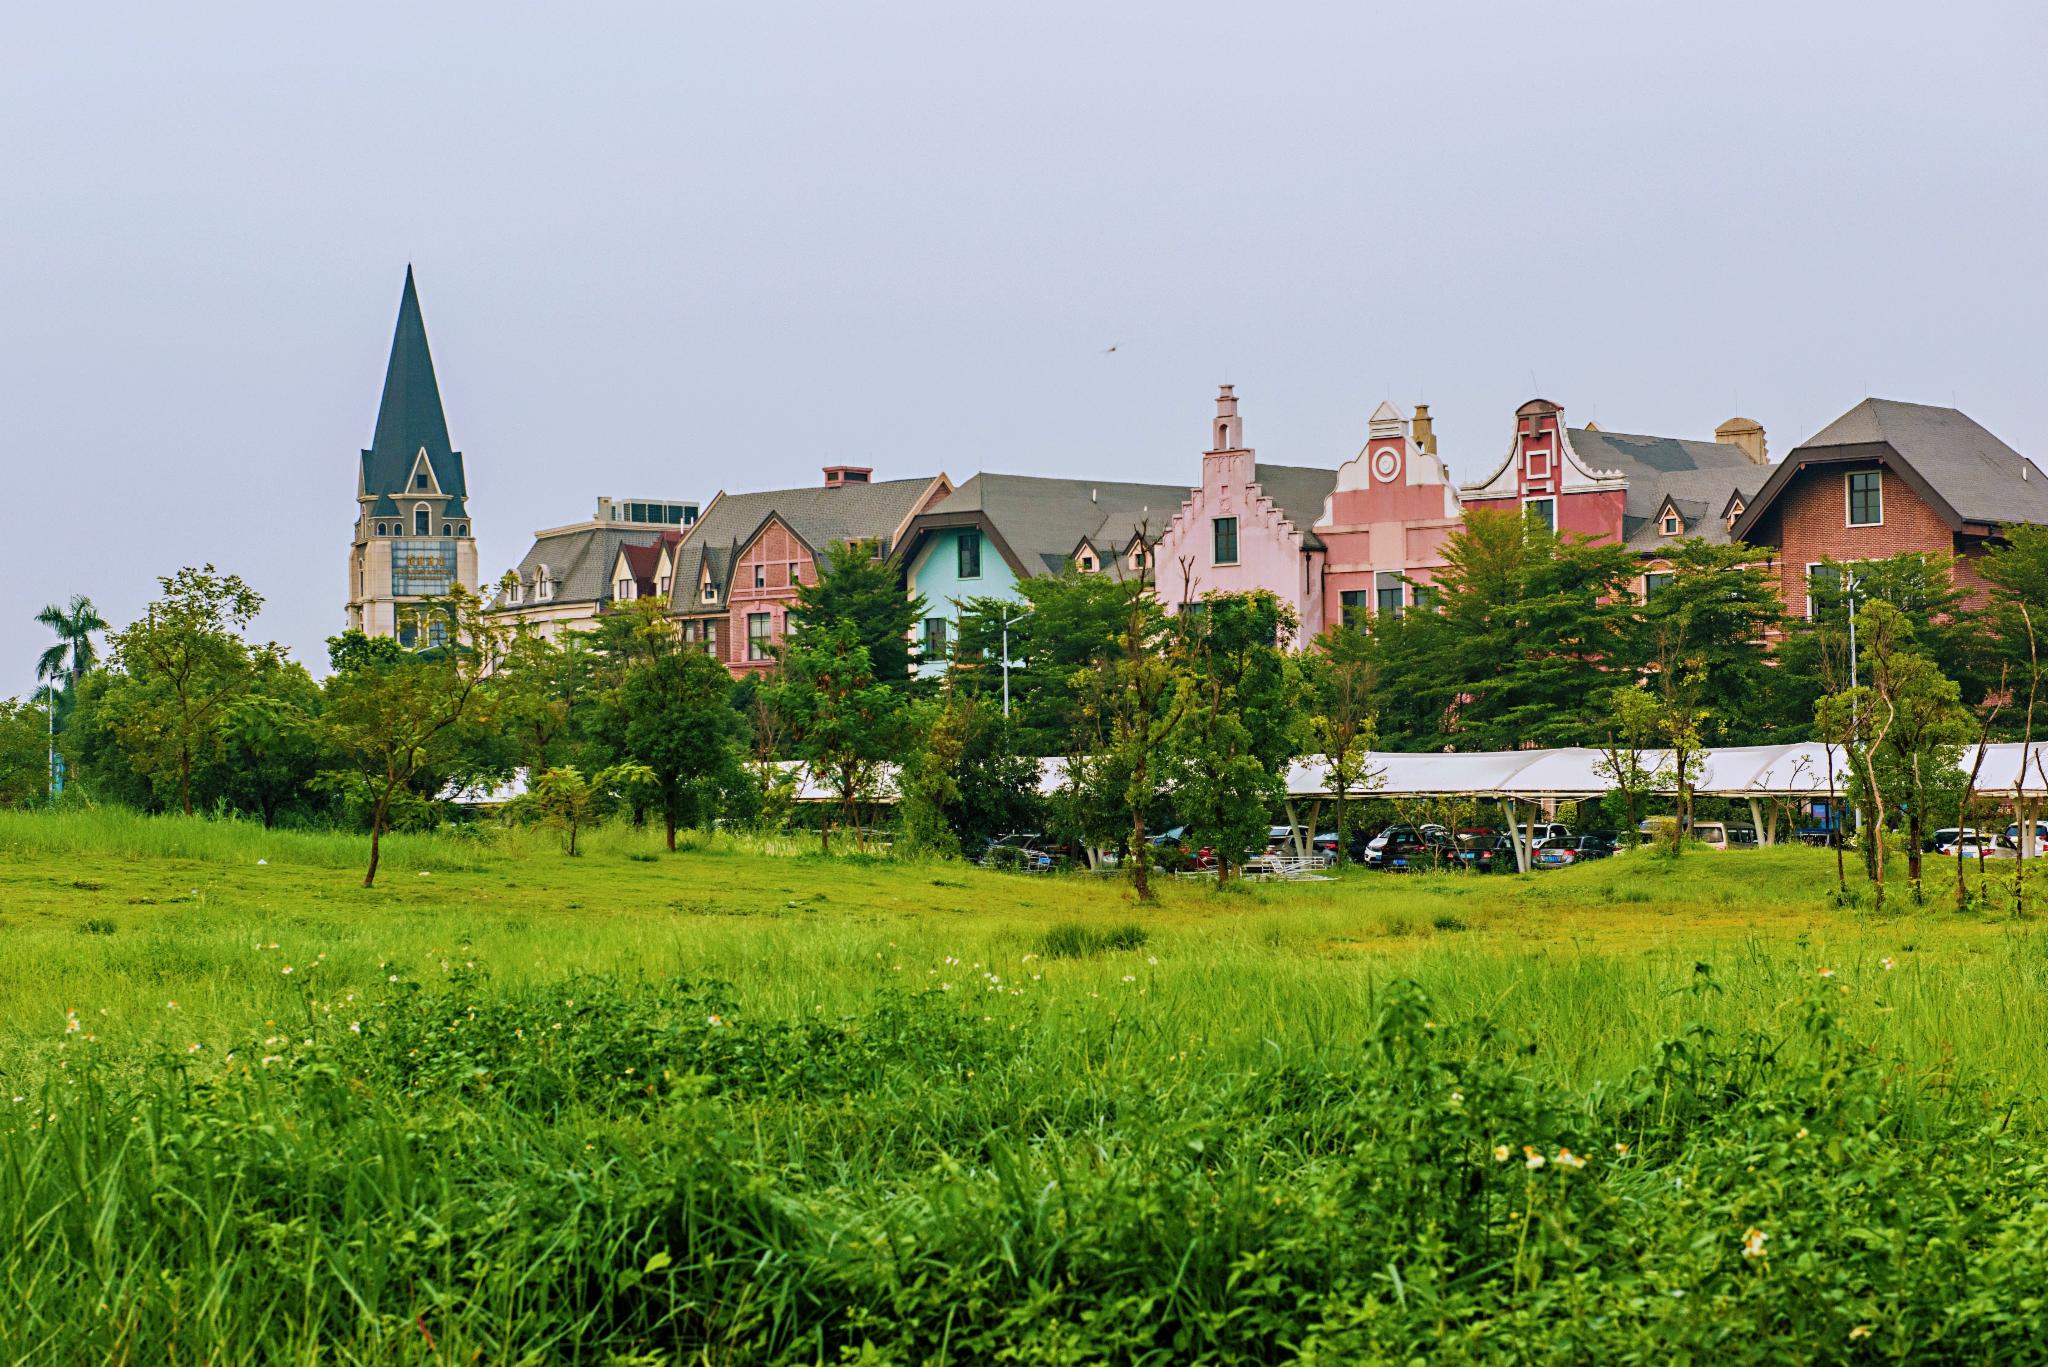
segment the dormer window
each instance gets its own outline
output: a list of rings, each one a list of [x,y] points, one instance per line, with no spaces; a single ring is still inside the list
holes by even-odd
[[[621,578],[617,584],[616,597],[621,600],[628,600],[635,597],[635,582],[629,578]]]
[[[1094,557],[1084,552],[1078,558],[1078,566],[1081,570],[1091,572],[1095,570],[1096,564]]]
[[[1664,513],[1661,524],[1661,531],[1664,536],[1669,537],[1678,535],[1683,529],[1683,524],[1675,510],[1667,508]]]
[[[431,514],[426,505],[421,505],[416,508],[414,515],[414,535],[423,537],[431,535]]]
[[[424,490],[428,487],[427,475],[424,469],[415,471],[413,483],[413,489],[417,491]]]
[[[1726,520],[1728,526],[1731,530],[1744,512],[1744,506],[1740,500],[1736,500],[1730,507]]]

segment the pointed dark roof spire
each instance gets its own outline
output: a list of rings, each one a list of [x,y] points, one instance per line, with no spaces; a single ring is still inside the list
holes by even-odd
[[[372,444],[363,454],[366,492],[391,495],[406,490],[417,453],[424,447],[441,490],[459,499],[466,495],[460,452],[452,450],[411,265],[407,271]]]

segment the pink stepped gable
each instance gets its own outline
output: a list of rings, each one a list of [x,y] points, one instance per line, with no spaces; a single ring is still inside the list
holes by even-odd
[[[1326,549],[1322,618],[1308,630],[1347,622],[1363,626],[1366,613],[1385,612],[1396,614],[1424,599],[1442,559],[1443,542],[1461,523],[1458,493],[1437,456],[1433,427],[1426,405],[1417,407],[1412,426],[1396,406],[1383,401],[1371,416],[1366,446],[1336,472],[1336,483],[1314,531]]]
[[[1323,620],[1323,546],[1313,526],[1336,484],[1336,471],[1257,463],[1254,451],[1244,445],[1233,386],[1223,385],[1218,396],[1212,448],[1203,455],[1201,482],[1159,535],[1155,560],[1157,593],[1171,613],[1211,592],[1268,589],[1297,612],[1305,636],[1314,634]]]

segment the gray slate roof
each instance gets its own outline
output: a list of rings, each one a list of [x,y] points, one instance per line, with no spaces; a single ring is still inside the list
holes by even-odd
[[[742,494],[719,494],[684,537],[672,586],[672,607],[681,612],[722,610],[732,554],[739,544],[751,538],[771,515],[780,518],[821,556],[834,541],[877,540],[884,556],[894,551],[888,539],[907,518],[938,476],[826,487],[822,485]],[[700,572],[708,556],[718,593],[715,601],[705,602],[699,594]]]
[[[1141,523],[1147,524],[1149,539],[1155,539],[1189,495],[1187,486],[1132,483],[988,473],[972,476],[924,515],[935,525],[960,525],[977,513],[984,515],[1005,544],[1024,562],[1024,574],[1059,573],[1083,538],[1103,554],[1121,552]]]
[[[2048,523],[2048,481],[2034,464],[1957,408],[1867,398],[1794,450],[1793,455],[1826,455],[1830,449],[1881,443],[1888,446],[1964,521],[1989,524]]]
[[[582,525],[537,538],[516,569],[525,590],[520,606],[534,606],[538,569],[545,564],[556,586],[550,602],[610,602],[614,588],[610,577],[621,545],[629,543],[643,544],[659,541],[660,531],[652,528],[622,529],[597,525]]]
[[[1272,500],[1301,536],[1306,547],[1319,549],[1323,544],[1313,530],[1319,520],[1336,483],[1337,471],[1333,469],[1276,465],[1259,463],[1255,467],[1255,477],[1265,495]]]
[[[1596,471],[1618,470],[1628,479],[1622,537],[1633,550],[1653,551],[1669,544],[1653,520],[1668,494],[1687,524],[1683,536],[1697,536],[1720,544],[1729,541],[1729,528],[1720,516],[1731,494],[1740,491],[1746,505],[1771,474],[1771,467],[1754,464],[1740,447],[1727,443],[1573,428],[1568,430],[1569,443],[1588,467]]]

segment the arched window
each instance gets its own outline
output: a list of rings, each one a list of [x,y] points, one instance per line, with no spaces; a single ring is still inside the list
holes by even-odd
[[[414,518],[414,534],[418,536],[425,536],[430,535],[431,527],[431,517],[430,510],[423,504],[416,507]]]
[[[445,522],[442,526],[442,536],[447,537],[453,535],[453,525]]]

